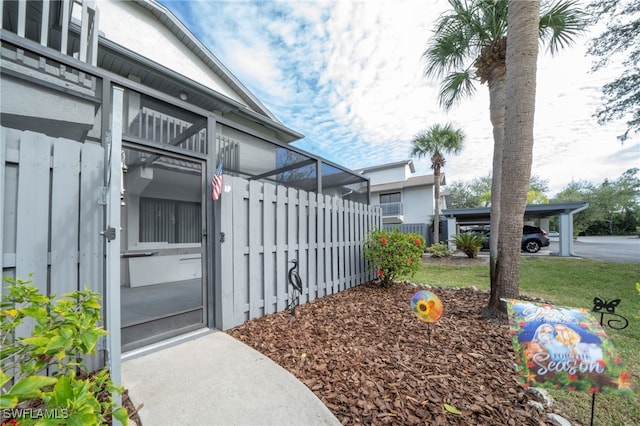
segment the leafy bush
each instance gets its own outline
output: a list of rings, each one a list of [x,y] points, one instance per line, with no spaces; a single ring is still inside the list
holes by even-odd
[[[461,233],[454,236],[453,241],[455,243],[458,250],[463,252],[470,258],[475,258],[482,247],[484,242],[484,236],[476,234],[465,233]]]
[[[394,279],[402,277],[408,278],[413,276],[419,269],[424,249],[424,238],[418,234],[408,233],[400,233],[397,229],[390,232],[385,230],[374,230],[369,233],[364,244],[364,254],[366,259],[375,265],[379,279],[384,287],[390,286]]]
[[[95,354],[95,348],[99,338],[107,333],[99,324],[102,320],[100,313],[101,306],[98,294],[87,289],[64,294],[66,298],[52,302],[55,295],[50,298],[41,294],[37,288],[28,284],[29,280],[3,278],[9,285],[4,288],[0,306],[0,384],[2,391],[0,398],[0,409],[18,419],[20,425],[34,424],[55,425],[88,425],[105,424],[107,416],[112,416],[126,426],[128,418],[126,410],[116,406],[111,397],[113,393],[122,394],[124,388],[113,385],[107,368],[89,376],[81,356]],[[15,329],[29,317],[35,324],[30,337],[16,337]]]
[[[451,254],[449,247],[447,243],[440,242],[438,243],[433,243],[430,247],[426,248],[426,252],[430,254],[432,257],[436,258],[449,257]]]

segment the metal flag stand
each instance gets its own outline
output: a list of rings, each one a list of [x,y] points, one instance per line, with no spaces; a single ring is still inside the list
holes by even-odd
[[[612,329],[617,330],[624,330],[628,325],[628,320],[623,316],[615,313],[615,308],[621,303],[621,299],[603,300],[598,297],[594,297],[593,302],[594,306],[591,312],[600,314],[600,318],[599,322],[601,326],[604,326],[604,315],[610,315],[614,317],[607,320],[606,325]],[[594,425],[596,391],[592,394],[590,426]]]

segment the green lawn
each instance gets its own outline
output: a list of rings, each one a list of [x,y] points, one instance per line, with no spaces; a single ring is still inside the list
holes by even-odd
[[[622,299],[615,312],[629,319],[629,326],[623,330],[613,330],[605,326],[606,331],[632,374],[636,384],[640,384],[640,318],[640,297],[635,290],[635,283],[640,281],[640,263],[632,264],[592,261],[583,259],[550,257],[521,257],[520,290],[521,294],[543,298],[550,303],[592,309],[594,296],[605,300]],[[489,290],[489,264],[466,265],[445,265],[423,264],[422,268],[410,281],[436,286],[449,287],[474,286],[482,290]],[[596,416],[594,425],[640,425],[640,399],[597,395],[596,400]],[[551,393],[561,409],[573,420],[588,426],[590,419],[591,395],[583,393],[573,393],[558,391]]]

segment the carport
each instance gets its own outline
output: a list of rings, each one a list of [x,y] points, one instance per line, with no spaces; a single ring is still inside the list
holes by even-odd
[[[589,207],[589,202],[571,202],[569,203],[530,204],[525,207],[524,222],[539,219],[542,228],[548,231],[549,218],[555,216],[559,216],[559,256],[573,256],[573,215]],[[445,209],[441,213],[446,218],[448,235],[452,236],[456,234],[459,226],[472,225],[483,225],[490,224],[490,219],[491,207],[483,208]]]

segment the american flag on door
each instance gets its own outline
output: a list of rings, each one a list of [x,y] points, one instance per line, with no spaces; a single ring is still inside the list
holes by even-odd
[[[222,159],[220,159],[217,167],[213,177],[211,181],[211,194],[212,200],[217,201],[221,194],[223,186],[223,166]]]

